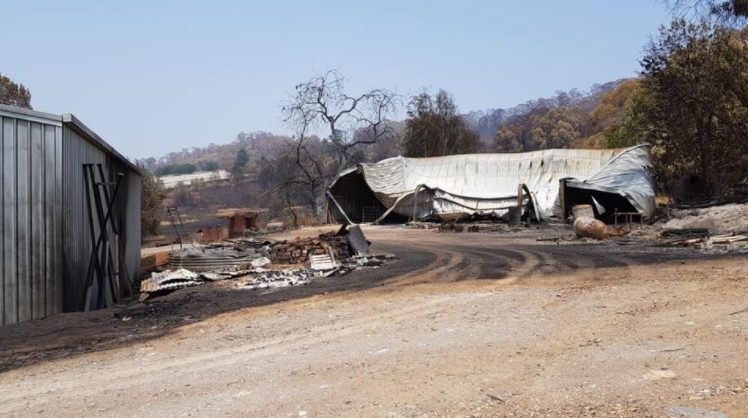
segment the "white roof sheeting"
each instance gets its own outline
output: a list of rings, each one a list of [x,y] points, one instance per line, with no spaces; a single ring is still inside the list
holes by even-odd
[[[229,178],[229,173],[225,170],[217,170],[213,171],[207,171],[195,172],[190,174],[174,175],[168,175],[157,177],[163,184],[164,188],[169,189],[175,188],[180,183],[188,185],[196,181],[211,181],[224,180]]]
[[[331,191],[339,178],[356,173],[362,174],[367,184],[385,207],[405,216],[411,216],[414,209],[413,195],[417,187],[422,186],[429,192],[419,192],[416,210],[418,219],[434,216],[460,214],[493,214],[500,216],[517,203],[518,185],[525,184],[531,193],[541,218],[549,218],[560,214],[559,196],[559,179],[574,178],[573,187],[616,193],[624,197],[644,216],[652,216],[654,212],[654,191],[652,179],[652,167],[647,144],[630,148],[597,150],[575,149],[553,149],[522,153],[490,154],[471,154],[426,158],[395,157],[372,164],[362,164],[341,172],[330,187]]]

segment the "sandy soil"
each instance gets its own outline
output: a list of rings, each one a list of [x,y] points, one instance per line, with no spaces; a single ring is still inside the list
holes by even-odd
[[[713,234],[722,234],[734,232],[743,232],[748,231],[748,204],[724,204],[726,205],[715,206],[698,209],[691,209],[671,210],[671,215],[673,218],[664,224],[663,228],[707,228]]]
[[[340,278],[320,279],[307,286],[263,292],[240,290],[227,281],[178,291],[149,304],[99,312],[67,314],[0,328],[0,416],[465,416],[727,416],[748,417],[748,310],[748,257],[709,257],[689,249],[655,248],[639,244],[536,242],[537,231],[504,234],[450,233],[379,226],[365,230],[377,249],[397,254],[400,259],[379,269],[359,271]]]

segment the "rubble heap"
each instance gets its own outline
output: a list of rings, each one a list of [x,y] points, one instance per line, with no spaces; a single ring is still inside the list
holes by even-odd
[[[339,276],[364,267],[378,268],[394,255],[371,254],[368,243],[359,226],[343,226],[336,232],[321,234],[316,237],[277,242],[259,241],[252,239],[234,239],[200,248],[189,248],[172,252],[170,256],[170,266],[173,270],[152,273],[151,277],[141,283],[142,300],[154,295],[183,287],[198,285],[207,282],[239,278],[236,287],[243,289],[266,289],[280,287],[303,285],[319,277]],[[285,266],[272,265],[305,264],[290,269]]]
[[[271,245],[268,257],[275,263],[286,264],[301,264],[309,261],[311,255],[320,255],[331,254],[337,259],[346,259],[352,256],[352,253],[347,236],[340,236],[333,233],[322,234],[317,237],[305,238],[298,238],[292,241],[281,241]]]
[[[212,271],[218,269],[223,269],[235,266],[245,269],[249,268],[253,261],[265,256],[269,252],[268,242],[251,239],[235,239],[200,247],[187,247],[169,253],[169,268],[174,269],[186,269],[194,271]]]
[[[308,269],[299,269],[295,270],[285,269],[283,270],[262,272],[252,275],[248,281],[237,283],[237,287],[243,289],[250,289],[255,290],[281,287],[305,285],[315,278],[320,276],[315,272]]]
[[[354,253],[351,248],[348,235],[335,235],[335,233],[329,232],[331,233],[321,234],[319,236],[320,241],[328,245],[333,251],[333,255],[340,259],[347,258],[351,257]]]

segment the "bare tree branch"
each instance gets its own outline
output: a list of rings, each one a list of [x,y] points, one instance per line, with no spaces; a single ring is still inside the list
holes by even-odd
[[[293,152],[296,169],[299,175],[317,198],[315,209],[318,216],[322,215],[321,204],[324,200],[324,190],[337,172],[348,164],[356,148],[375,144],[381,139],[395,134],[389,125],[388,117],[395,112],[399,104],[399,97],[393,92],[383,89],[375,89],[356,96],[345,94],[345,79],[337,71],[331,70],[296,86],[294,94],[290,96],[288,104],[283,107],[283,120],[297,131]],[[322,134],[322,140],[313,152],[308,146],[308,138],[310,134]]]
[[[670,13],[677,17],[685,19],[705,19],[712,20],[727,25],[740,25],[748,15],[748,1],[742,0],[660,0],[660,3],[664,5]]]

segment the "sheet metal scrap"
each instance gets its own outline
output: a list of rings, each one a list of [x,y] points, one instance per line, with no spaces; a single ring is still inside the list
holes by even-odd
[[[208,281],[216,281],[235,278],[248,275],[254,272],[254,270],[227,269],[229,270],[223,270],[208,272],[202,272],[200,275],[201,278]]]
[[[310,265],[312,270],[319,271],[334,270],[337,266],[336,262],[331,254],[327,254],[325,255],[310,255]]]
[[[170,253],[169,258],[169,264],[170,268],[175,269],[183,268],[198,272],[225,269],[232,267],[244,268],[245,269],[249,268],[253,260],[257,259],[263,256],[263,252],[259,249],[251,247],[240,248],[233,246],[228,246],[222,245],[202,248],[198,249],[194,248],[180,250]]]
[[[199,275],[191,271],[184,269],[179,269],[174,271],[170,270],[166,270],[162,272],[153,272],[151,278],[141,281],[141,293],[152,293],[167,290],[171,290],[189,286],[194,286],[200,284],[200,280]]]
[[[366,239],[359,225],[355,225],[348,228],[347,234],[349,243],[350,246],[357,255],[369,255],[370,253],[369,247],[370,243]],[[342,234],[339,230],[338,235]]]
[[[270,259],[266,257],[261,257],[257,259],[256,259],[251,262],[251,266],[255,268],[261,268],[266,266],[272,263]]]
[[[279,271],[268,271],[254,276],[251,281],[237,285],[241,287],[255,290],[281,287],[305,285],[317,276],[314,271],[306,269],[292,270],[287,269]]]
[[[341,264],[340,268],[334,272],[338,275],[343,275],[349,272],[361,269],[366,267],[377,268],[383,265],[388,261],[397,258],[391,254],[376,254],[378,255],[362,256],[355,256],[343,261]]]
[[[224,240],[224,242],[229,243],[239,249],[243,249],[252,248],[266,254],[269,249],[268,246],[272,244],[272,242],[267,240],[258,240],[254,238],[246,238],[243,237],[239,238],[233,238]]]

